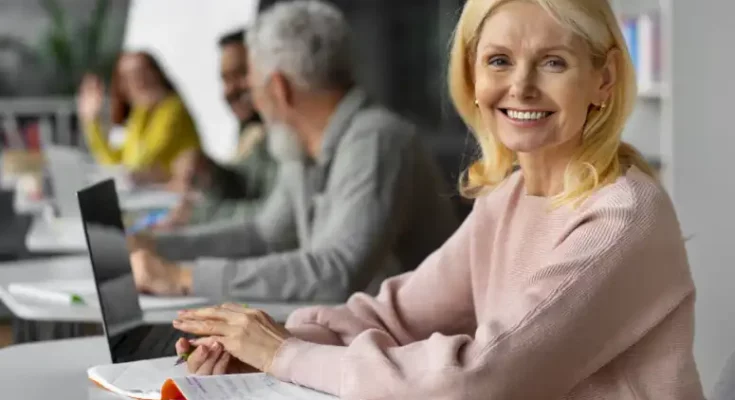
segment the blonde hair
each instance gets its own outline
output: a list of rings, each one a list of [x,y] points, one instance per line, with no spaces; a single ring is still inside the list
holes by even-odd
[[[609,51],[616,48],[620,50],[617,60],[617,80],[604,109],[591,107],[583,131],[583,142],[568,164],[565,172],[563,191],[551,200],[554,207],[569,203],[576,207],[597,189],[614,181],[623,174],[624,166],[633,165],[649,175],[654,176],[652,169],[636,149],[621,140],[622,131],[637,98],[637,88],[634,68],[616,18],[607,0],[531,0],[548,11],[551,16],[586,41],[592,51],[593,65],[603,67]],[[500,142],[494,134],[483,127],[479,111],[475,104],[474,81],[474,67],[480,32],[488,16],[500,6],[515,0],[467,0],[454,33],[449,69],[449,90],[455,108],[476,137],[483,156],[468,167],[460,181],[460,192],[466,197],[476,197],[501,183],[509,176],[517,162],[516,154]]]

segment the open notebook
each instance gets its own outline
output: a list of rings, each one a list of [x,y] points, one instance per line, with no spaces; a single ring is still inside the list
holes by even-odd
[[[149,400],[220,400],[224,399],[303,400],[332,400],[336,397],[295,385],[282,382],[268,375],[261,373],[209,376],[193,376],[187,374],[185,364],[175,366],[176,356],[156,359],[98,366],[88,369],[88,377],[98,385],[105,389],[126,397]]]
[[[62,305],[77,304],[100,308],[93,279],[80,280],[54,280],[19,283],[13,283],[8,286],[8,291],[11,295],[32,300],[36,302],[49,303]],[[142,310],[168,309],[183,308],[206,304],[209,299],[200,297],[182,296],[173,297],[161,296],[139,295],[139,302]]]

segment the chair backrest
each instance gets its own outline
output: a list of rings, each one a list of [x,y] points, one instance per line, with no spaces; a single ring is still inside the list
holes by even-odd
[[[14,207],[14,191],[0,190],[0,223],[6,222],[11,219],[15,216]]]

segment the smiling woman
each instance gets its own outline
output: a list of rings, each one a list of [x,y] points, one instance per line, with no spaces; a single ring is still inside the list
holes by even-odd
[[[546,170],[564,170],[551,188],[538,188],[541,192],[552,191],[556,205],[568,202],[578,204],[601,186],[613,182],[624,173],[624,164],[633,165],[650,176],[653,171],[636,150],[621,141],[622,130],[634,104],[637,92],[633,67],[615,16],[608,7],[596,15],[580,7],[575,0],[542,0],[531,2],[498,1],[492,2],[468,2],[461,17],[451,57],[450,92],[460,115],[475,134],[485,156],[468,169],[463,188],[466,195],[473,196],[497,185],[509,175],[514,165],[549,158],[543,155],[554,154],[558,165],[546,165]],[[490,17],[494,24],[485,24]],[[518,20],[519,13],[527,17]]]
[[[350,399],[521,399],[525,400],[640,399],[699,400],[704,398],[692,352],[695,291],[675,210],[667,194],[649,174],[648,167],[633,148],[620,143],[620,133],[632,105],[635,87],[628,54],[607,0],[468,0],[457,27],[450,68],[450,82],[455,105],[482,144],[484,158],[470,168],[465,188],[477,197],[473,211],[453,236],[413,271],[384,281],[377,297],[358,293],[341,306],[306,308],[291,314],[284,333],[255,312],[235,316],[215,309],[183,314],[176,327],[195,334],[209,333],[233,357],[282,379]],[[189,366],[190,371],[224,371],[239,364],[222,361],[217,351]]]

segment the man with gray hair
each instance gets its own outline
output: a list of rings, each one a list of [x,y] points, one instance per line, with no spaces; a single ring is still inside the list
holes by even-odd
[[[384,278],[413,269],[453,233],[459,225],[435,160],[421,144],[413,125],[369,100],[365,93],[354,84],[348,26],[342,14],[332,6],[318,1],[279,2],[260,15],[248,35],[250,81],[254,104],[268,127],[267,139],[271,153],[280,163],[278,183],[260,215],[250,223],[156,238],[154,247],[142,246],[130,255],[139,290],[167,295],[188,293],[216,300],[241,299],[341,302],[356,290],[374,293]],[[177,264],[172,259],[187,260]]]

